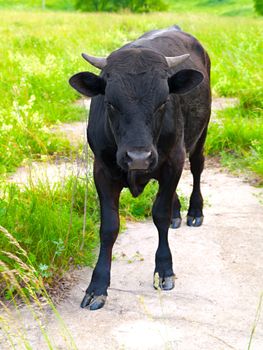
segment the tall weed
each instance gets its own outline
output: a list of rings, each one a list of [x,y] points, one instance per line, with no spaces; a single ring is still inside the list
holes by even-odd
[[[0,328],[2,337],[1,342],[1,346],[7,345],[9,349],[16,349],[17,345],[22,346],[27,349],[33,349],[26,324],[23,316],[26,311],[27,313],[37,326],[44,341],[47,345],[49,349],[53,349],[52,342],[45,330],[45,322],[43,322],[44,312],[48,307],[56,317],[60,326],[59,331],[63,336],[64,342],[67,349],[76,349],[76,345],[65,324],[55,307],[46,290],[42,276],[36,270],[29,256],[13,235],[0,225],[0,233],[9,243],[15,251],[14,254],[8,251],[1,251],[1,254],[7,259],[0,259],[0,286],[6,293],[5,298],[8,302],[0,300]],[[21,301],[26,308],[21,309]]]

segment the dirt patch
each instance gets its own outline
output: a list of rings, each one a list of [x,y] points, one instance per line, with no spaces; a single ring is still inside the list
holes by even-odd
[[[56,161],[51,163],[49,162],[45,162],[41,163],[37,162],[33,162],[30,164],[19,168],[16,173],[15,173],[8,178],[8,182],[14,182],[21,185],[31,183],[36,184],[40,182],[52,185],[59,181],[59,182],[63,183],[69,176],[78,176],[85,177],[87,173],[91,175],[93,166],[91,161],[86,163],[83,159],[79,159],[71,161],[70,159],[59,159]]]
[[[66,137],[70,142],[72,146],[77,146],[82,145],[86,142],[87,138],[86,133],[87,126],[86,122],[76,122],[72,123],[65,123],[59,124],[55,126],[50,130],[55,133],[60,133]]]
[[[237,98],[230,98],[222,97],[212,98],[212,114],[214,111],[214,113],[220,110],[226,109],[227,108],[234,107],[238,105],[239,101]]]

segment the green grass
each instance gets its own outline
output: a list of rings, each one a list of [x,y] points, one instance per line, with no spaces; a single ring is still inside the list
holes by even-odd
[[[168,0],[169,8],[171,11],[193,13],[193,12],[198,13],[205,13],[209,12],[210,13],[222,16],[246,16],[255,15],[253,0]]]
[[[48,15],[43,17],[39,14],[3,11],[0,14],[1,21],[0,30],[2,40],[0,46],[5,58],[0,60],[0,91],[1,95],[0,108],[0,126],[1,130],[0,141],[0,173],[13,170],[27,158],[40,158],[41,154],[49,155],[69,153],[69,142],[51,133],[46,126],[59,121],[71,121],[84,119],[85,112],[81,108],[74,105],[75,96],[69,87],[67,81],[70,74],[72,61],[68,59],[65,41],[63,42],[64,32],[61,26],[58,34],[55,27],[60,25],[53,16],[54,23]],[[63,41],[59,41],[59,34]]]
[[[210,125],[206,147],[207,153],[211,155],[220,154],[222,163],[234,172],[244,171],[247,169],[259,175],[257,183],[263,185],[263,144],[262,140],[263,130],[262,115],[254,116],[256,117],[244,115],[245,109],[239,108],[231,108],[219,113],[215,121],[210,123]]]
[[[83,225],[85,186],[86,182],[77,178],[70,178],[64,183],[57,183],[51,187],[48,183],[40,183],[36,185],[31,184],[29,187],[21,188],[15,184],[4,185],[0,203],[0,218],[1,226],[5,227],[15,238],[21,246],[27,253],[31,263],[34,267],[39,275],[44,278],[48,282],[52,283],[55,277],[60,276],[64,270],[68,269],[70,265],[83,264],[91,265],[94,258],[94,249],[97,244],[97,236],[99,216],[98,209],[95,204],[96,200],[96,193],[93,185],[88,184],[88,191],[89,197],[87,209],[88,211],[88,216],[86,220],[86,226],[83,232]],[[15,253],[17,248],[2,235],[0,239],[0,251],[4,250]],[[14,262],[4,255],[0,253],[0,260],[5,262],[10,265]],[[13,268],[19,268],[15,264]]]
[[[50,133],[47,126],[57,122],[80,120],[85,120],[85,111],[72,103],[79,97],[68,85],[68,79],[73,73],[83,70],[96,71],[80,58],[80,53],[84,51],[99,55],[106,55],[124,43],[137,37],[146,30],[165,27],[177,23],[185,30],[199,38],[212,58],[212,82],[214,95],[235,96],[241,99],[241,104],[237,112],[242,118],[244,127],[249,118],[260,118],[262,111],[262,92],[260,88],[262,79],[261,57],[262,51],[262,19],[234,17],[230,21],[228,17],[219,17],[212,14],[183,14],[167,13],[143,15],[119,14],[88,14],[53,12],[32,12],[1,10],[0,15],[1,51],[5,58],[0,61],[0,125],[1,129],[0,140],[0,172],[12,171],[27,158],[40,158],[42,154],[57,154],[69,152],[69,144],[64,140]],[[252,136],[250,148],[255,141]],[[221,151],[212,147],[215,152]]]
[[[44,3],[45,3],[45,7],[46,9],[59,10],[73,10],[74,8],[75,1],[73,0],[21,0],[0,0],[0,7],[5,8],[27,9],[38,9],[42,8],[43,4]]]
[[[229,108],[217,114],[216,122],[211,121],[206,146],[207,153],[211,155],[221,155],[224,164],[232,168],[251,170],[263,178],[263,124],[262,120],[263,114],[263,92],[262,87],[263,71],[261,61],[261,57],[263,52],[262,41],[263,37],[259,27],[262,20],[252,20],[247,18],[233,19],[227,25],[227,31],[220,30],[227,19],[220,17],[214,25],[213,29],[217,34],[211,33],[202,38],[202,32],[198,36],[202,42],[208,41],[207,49],[210,54],[212,62],[212,84],[213,94],[217,96],[236,97],[239,99],[239,104],[233,108]],[[242,30],[241,26],[247,27]]]

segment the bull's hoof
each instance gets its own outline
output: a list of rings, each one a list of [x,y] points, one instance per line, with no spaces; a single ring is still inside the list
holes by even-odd
[[[182,219],[179,217],[175,218],[174,217],[171,221],[171,227],[172,229],[176,229],[180,227],[181,225]]]
[[[97,296],[93,294],[90,294],[86,293],[86,294],[82,301],[80,306],[83,308],[87,308],[91,310],[97,310],[103,307],[106,301],[106,295],[101,295]]]
[[[175,276],[163,277],[164,278],[159,277],[159,275],[157,271],[154,276],[154,281],[153,285],[155,289],[160,290],[170,290],[174,288],[174,286]]]
[[[187,224],[188,226],[197,227],[201,226],[203,222],[204,217],[203,216],[197,217],[189,216],[188,214],[187,219]]]

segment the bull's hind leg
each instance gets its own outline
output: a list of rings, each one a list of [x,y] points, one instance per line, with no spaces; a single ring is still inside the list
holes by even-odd
[[[156,288],[160,288],[164,290],[171,290],[174,286],[174,274],[172,264],[172,257],[168,241],[168,232],[171,221],[174,194],[182,172],[184,156],[182,159],[178,162],[174,168],[167,166],[163,171],[159,181],[159,190],[152,210],[153,220],[158,232],[159,242],[155,257],[154,286]]]
[[[193,176],[193,190],[190,198],[190,202],[187,217],[187,225],[197,227],[202,225],[203,219],[203,200],[201,192],[200,185],[201,174],[203,170],[204,166],[204,156],[203,154],[205,141],[207,132],[207,128],[206,128],[200,138],[192,154],[191,153],[189,158],[190,162],[190,166],[191,172]]]
[[[180,201],[176,192],[175,191],[173,199],[172,212],[171,224],[171,228],[176,229],[180,227],[182,219],[180,214],[181,206]]]
[[[100,249],[98,261],[93,272],[91,281],[86,291],[86,294],[81,304],[82,308],[88,307],[91,310],[99,309],[104,306],[107,295],[107,289],[110,284],[110,276],[112,253],[112,249],[117,237],[119,229],[119,216],[118,212],[119,204],[119,197],[122,187],[117,183],[110,180],[106,175],[102,167],[95,162],[94,169],[94,177],[96,186],[100,201],[101,216],[100,237]]]

